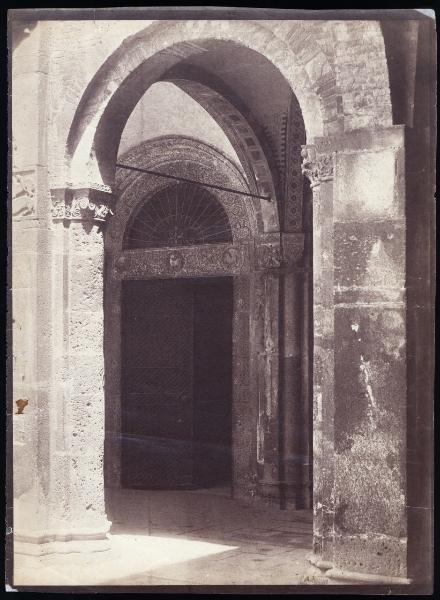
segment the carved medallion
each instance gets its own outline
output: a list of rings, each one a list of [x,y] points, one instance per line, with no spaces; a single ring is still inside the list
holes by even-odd
[[[227,267],[237,267],[240,261],[240,255],[236,248],[228,248],[228,249],[224,251],[222,257],[222,261],[226,268]]]
[[[129,257],[124,256],[120,256],[116,259],[115,263],[115,267],[118,272],[122,272],[126,270],[130,265],[131,261],[130,261]]]
[[[181,253],[176,251],[175,251],[168,253],[168,263],[170,270],[174,272],[178,272],[181,271],[184,265],[184,259]]]

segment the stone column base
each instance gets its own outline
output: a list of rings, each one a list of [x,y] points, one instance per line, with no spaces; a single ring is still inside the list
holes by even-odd
[[[91,529],[78,530],[74,532],[68,531],[22,532],[14,532],[14,554],[18,554],[36,556],[41,556],[49,554],[60,554],[81,553],[100,552],[110,550],[110,540],[107,536],[112,522],[108,521],[104,527],[95,530]]]
[[[335,567],[333,563],[329,561],[322,560],[320,556],[312,554],[306,558],[313,566],[321,572],[322,583],[333,584],[351,584],[390,585],[408,585],[412,583],[412,580],[407,578],[363,573],[345,570]]]
[[[329,568],[327,565],[334,566],[330,563],[327,563],[321,560],[319,556],[313,554],[306,557],[310,565],[302,579],[301,584],[308,585],[329,585],[331,582],[326,576],[325,570]],[[324,564],[327,566],[323,566]]]
[[[333,568],[334,566],[333,562],[323,560],[319,555],[314,554],[307,556],[307,560],[313,565],[323,571],[326,571]]]
[[[407,578],[362,573],[346,571],[338,568],[332,568],[326,571],[325,576],[331,580],[345,583],[362,584],[375,584],[379,585],[383,584],[390,585],[408,585],[412,583],[412,580]]]

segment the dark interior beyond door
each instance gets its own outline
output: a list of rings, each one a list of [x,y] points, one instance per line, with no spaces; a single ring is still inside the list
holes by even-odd
[[[220,278],[135,281],[124,281],[122,288],[122,324],[121,328],[122,360],[121,387],[122,481],[123,487],[160,489],[208,487],[229,483],[231,478],[231,407],[232,377],[232,278]]]

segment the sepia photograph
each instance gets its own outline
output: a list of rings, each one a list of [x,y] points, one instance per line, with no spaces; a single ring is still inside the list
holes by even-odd
[[[432,594],[434,573],[433,544],[436,104],[436,23],[433,9],[335,10],[170,7],[164,8],[25,8],[8,10],[8,228],[6,591],[42,592],[316,594]]]

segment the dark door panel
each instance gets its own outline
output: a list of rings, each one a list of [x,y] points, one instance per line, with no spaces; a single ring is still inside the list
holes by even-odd
[[[192,345],[193,319],[193,291],[178,281],[130,281],[123,284],[122,308],[122,422],[123,438],[122,442],[123,484],[128,487],[167,488],[191,487],[193,483],[192,407],[193,385]]]
[[[196,280],[125,281],[122,288],[122,371],[121,375],[122,431],[122,482],[125,487],[144,488],[187,488],[196,486],[207,487],[230,481],[231,473],[232,293],[232,278]]]
[[[195,285],[194,311],[194,436],[196,444],[195,451],[195,474],[198,485],[205,487],[227,483],[231,478],[231,442],[232,350],[232,279],[226,278],[220,280],[214,280],[207,284]]]

